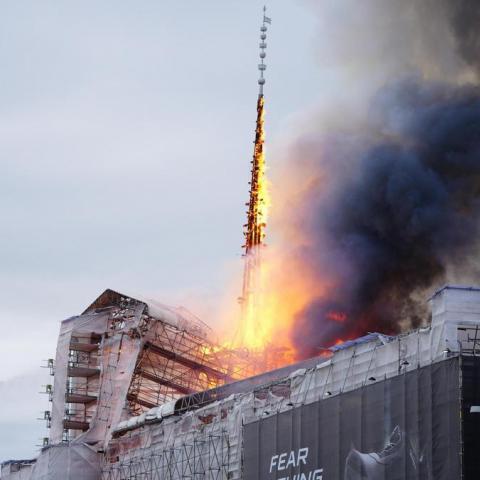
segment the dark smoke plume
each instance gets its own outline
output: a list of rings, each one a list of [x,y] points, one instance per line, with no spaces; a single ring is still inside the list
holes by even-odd
[[[467,64],[471,65],[480,73],[480,59],[479,55],[480,49],[480,37],[478,33],[478,29],[480,24],[480,2],[477,0],[443,0],[443,7],[446,11],[447,19],[451,26],[456,40],[457,51]],[[434,3],[431,7],[435,7]]]
[[[371,331],[394,333],[405,327],[415,327],[427,318],[424,306],[426,292],[448,280],[447,272],[454,268],[458,271],[475,271],[474,261],[479,243],[480,207],[480,89],[473,86],[461,87],[425,81],[420,77],[406,78],[387,85],[373,99],[368,118],[360,133],[331,133],[315,141],[309,139],[307,148],[312,166],[323,180],[313,184],[298,205],[299,228],[307,233],[311,243],[297,253],[307,267],[318,274],[319,282],[329,281],[328,294],[312,301],[306,309],[298,315],[293,339],[304,357],[318,353],[318,347],[332,345],[339,338],[353,338]]]
[[[337,111],[320,114],[320,134],[314,132],[299,142],[300,155],[296,155],[294,169],[302,163],[312,181],[309,190],[298,194],[294,210],[295,229],[311,240],[295,250],[295,260],[317,278],[320,285],[328,281],[325,294],[313,300],[298,316],[292,336],[302,357],[318,353],[318,348],[330,346],[338,339],[354,338],[370,331],[393,333],[416,326],[429,320],[424,298],[435,288],[446,282],[480,282],[479,254],[480,160],[480,90],[476,86],[480,77],[480,0],[338,0],[334,2],[320,2],[311,0],[312,9],[318,13],[319,39],[317,50],[322,66],[332,71],[342,104],[352,106],[353,115],[338,115]],[[359,126],[346,125],[364,117],[357,112],[365,107],[364,100],[371,97],[367,119]]]

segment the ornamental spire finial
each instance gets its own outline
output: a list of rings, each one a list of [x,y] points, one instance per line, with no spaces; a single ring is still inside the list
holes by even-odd
[[[263,96],[263,87],[265,83],[264,73],[267,66],[265,62],[267,43],[266,44],[267,32],[267,28],[266,24],[271,24],[271,18],[266,16],[266,6],[264,6],[263,11],[263,20],[262,25],[260,28],[261,33],[260,36],[260,45],[259,43],[260,51],[260,62],[261,62],[258,66],[260,73],[260,78],[258,79],[259,89],[259,96]]]

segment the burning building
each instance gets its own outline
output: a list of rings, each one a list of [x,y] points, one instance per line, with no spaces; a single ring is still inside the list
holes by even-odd
[[[480,420],[480,360],[480,288],[455,286],[440,289],[430,298],[431,323],[425,327],[397,336],[372,333],[329,349],[322,356],[241,380],[242,371],[224,367],[227,363],[210,349],[203,325],[179,311],[107,290],[83,314],[62,322],[54,368],[50,438],[35,461],[9,461],[2,464],[2,479],[86,479],[118,480],[167,478],[226,479],[394,479],[451,480],[455,478],[476,479],[480,473],[477,455]]]
[[[46,388],[53,407],[44,415],[51,432],[37,459],[3,462],[1,477],[10,480],[76,479],[95,480],[183,479],[380,480],[426,480],[479,479],[477,432],[480,426],[480,287],[447,286],[435,292],[426,308],[422,294],[444,281],[447,271],[459,270],[465,279],[472,272],[478,252],[480,180],[479,168],[480,106],[478,87],[431,82],[416,76],[397,79],[377,93],[368,121],[355,131],[330,132],[300,148],[308,184],[289,199],[296,213],[286,225],[294,231],[277,269],[264,245],[268,199],[265,176],[263,91],[267,24],[271,23],[265,12],[261,29],[259,94],[245,238],[241,322],[237,337],[229,346],[216,343],[209,328],[185,309],[169,307],[152,300],[106,290],[82,314],[62,321],[55,360],[49,363],[54,382]],[[283,338],[274,352],[269,345],[274,336]]]
[[[242,294],[239,300],[241,307],[241,316],[238,335],[234,340],[236,344],[256,349],[265,347],[265,338],[262,338],[262,324],[258,317],[261,306],[262,284],[262,257],[263,253],[269,196],[266,178],[266,168],[264,148],[265,135],[264,128],[264,110],[265,106],[264,91],[265,80],[264,73],[267,67],[265,63],[267,43],[267,24],[271,24],[271,19],[265,15],[266,10],[264,6],[263,22],[260,31],[260,63],[258,67],[260,74],[258,81],[259,89],[257,101],[257,113],[253,157],[251,163],[251,172],[247,217],[247,221],[244,227],[244,269],[242,289]]]

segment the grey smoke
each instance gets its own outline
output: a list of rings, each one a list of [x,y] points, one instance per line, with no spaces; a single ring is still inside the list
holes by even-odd
[[[446,11],[446,15],[453,30],[456,41],[456,47],[459,54],[468,64],[473,66],[477,71],[480,70],[480,59],[478,54],[480,50],[480,38],[478,34],[478,29],[480,22],[480,2],[472,0],[443,0],[443,7]]]
[[[324,65],[334,69],[347,85],[357,89],[348,95],[367,104],[367,113],[361,115],[362,122],[356,125],[351,122],[324,122],[318,129],[298,140],[296,162],[300,155],[310,175],[318,177],[296,202],[295,226],[307,235],[311,243],[297,249],[293,255],[322,281],[329,280],[328,294],[314,299],[297,317],[293,338],[303,357],[318,353],[318,348],[331,345],[339,338],[353,338],[371,331],[393,333],[419,325],[427,320],[425,294],[446,281],[480,281],[477,259],[480,218],[480,93],[477,76],[480,71],[480,37],[477,32],[480,24],[480,2],[461,0],[408,0],[402,1],[366,0],[361,6],[348,0],[318,3],[321,40],[318,52]],[[343,312],[347,318],[340,322],[333,312]],[[338,119],[345,112],[329,112]]]
[[[302,257],[318,274],[319,282],[326,278],[334,283],[326,297],[315,299],[297,318],[295,340],[305,354],[313,354],[318,346],[331,345],[338,338],[359,336],[369,331],[398,332],[402,325],[417,326],[425,319],[425,312],[418,300],[418,294],[444,282],[449,268],[472,270],[472,259],[477,251],[480,220],[480,89],[473,86],[458,87],[445,84],[426,82],[420,77],[409,77],[391,83],[380,91],[372,101],[368,125],[360,135],[356,132],[329,134],[318,139],[317,167],[327,181],[312,187],[297,206],[301,212],[302,224],[298,226],[308,233],[311,243],[302,249]],[[348,318],[342,323],[329,318],[330,312],[344,312]],[[310,161],[315,165],[315,154]]]
[[[475,80],[480,72],[478,27],[480,20],[480,2],[473,0],[364,0],[360,2],[353,0],[308,0],[316,16],[318,24],[315,50],[319,66],[324,71],[333,72],[342,76],[346,83],[341,89],[348,89],[352,97],[366,97],[387,80],[412,71],[420,70],[427,79],[446,80],[453,83]],[[338,95],[343,96],[345,92],[339,90]]]

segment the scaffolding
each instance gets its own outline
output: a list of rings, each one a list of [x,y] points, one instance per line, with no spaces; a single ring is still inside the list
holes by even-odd
[[[75,334],[71,336],[68,353],[68,362],[65,395],[65,413],[63,421],[64,432],[63,441],[69,441],[74,436],[73,432],[83,432],[88,430],[96,410],[99,391],[99,383],[101,360],[99,350],[100,342],[103,336],[93,333],[88,334]]]
[[[137,362],[127,398],[132,412],[138,414],[149,409],[185,395],[215,387],[240,378],[239,372],[231,371],[227,365],[223,365],[215,352],[216,347],[204,339],[186,330],[182,330],[163,322],[157,322],[148,316],[145,320],[145,327],[148,331],[145,341]]]
[[[70,442],[80,437],[92,441],[108,437],[108,431],[122,419],[140,415],[150,409],[198,392],[207,391],[255,374],[263,366],[245,352],[222,347],[211,340],[211,333],[206,325],[183,308],[168,307],[153,301],[135,298],[107,289],[82,315],[65,320],[62,325],[54,370],[52,362],[51,371],[55,370],[55,388],[48,391],[53,403],[51,438],[54,442]]]
[[[160,416],[147,417],[141,422],[117,429],[107,449],[102,470],[102,480],[165,479],[223,479],[236,480],[247,476],[244,471],[246,446],[243,430],[246,425],[283,414],[295,408],[320,402],[388,380],[398,379],[399,384],[404,385],[408,374],[412,375],[424,367],[438,369],[438,363],[461,355],[461,363],[480,354],[480,313],[457,312],[450,305],[465,292],[458,289],[450,289],[443,294],[449,297],[444,311],[439,296],[434,298],[432,325],[394,337],[373,333],[331,348],[329,357],[321,357],[228,385],[209,391],[196,393],[178,400],[174,408]],[[472,298],[480,304],[480,295],[476,292],[478,299]],[[291,434],[297,436],[298,430],[294,429]],[[311,426],[305,423],[308,431]]]
[[[476,356],[480,356],[480,329],[478,324],[473,326],[463,326],[458,328],[458,332],[459,344],[461,348],[461,353],[465,355]]]
[[[138,356],[131,383],[127,395],[127,399],[131,413],[138,415],[149,409],[190,394],[211,389],[256,373],[256,368],[251,359],[234,350],[223,348],[208,340],[200,328],[183,328],[154,318],[144,313],[139,329],[143,334],[142,348]]]
[[[202,438],[192,438],[188,441],[178,442],[161,450],[154,450],[137,457],[105,465],[102,474],[102,480],[182,480],[186,479],[197,480],[219,480],[228,478],[230,453],[229,439],[226,431],[222,431],[217,434],[210,434]]]

